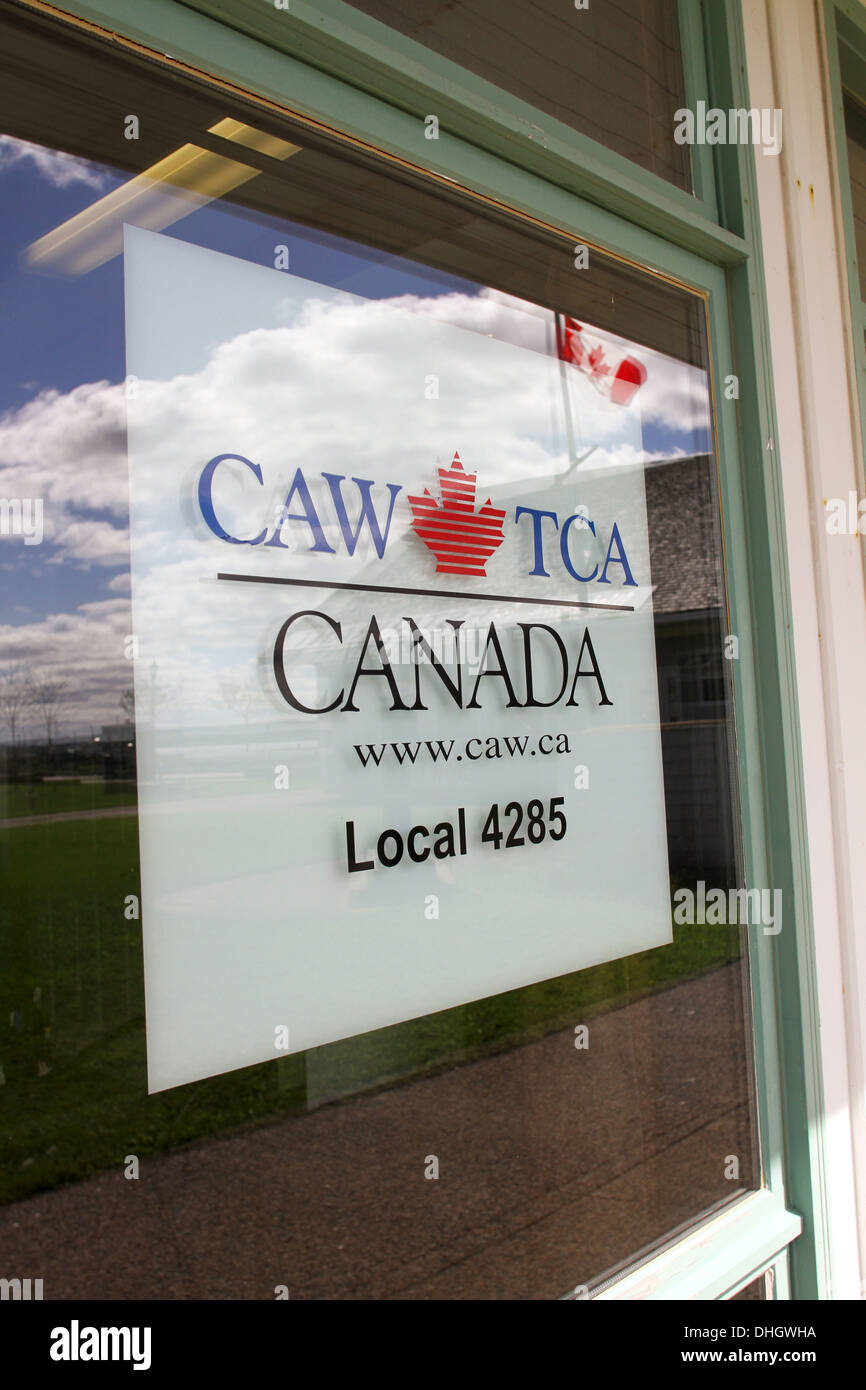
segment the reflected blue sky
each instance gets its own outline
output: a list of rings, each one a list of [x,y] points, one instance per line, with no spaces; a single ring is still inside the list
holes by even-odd
[[[128,176],[92,166],[94,184],[77,180],[64,187],[50,181],[28,158],[0,169],[0,196],[4,210],[0,225],[0,319],[6,327],[0,338],[0,413],[16,411],[46,390],[66,393],[86,382],[120,383],[125,377],[122,259],[118,257],[77,278],[33,272],[21,266],[20,255],[29,244],[125,182]],[[275,219],[251,217],[220,203],[193,211],[165,232],[195,244],[265,265],[273,265],[275,244],[289,245],[292,273],[375,300],[409,293],[426,298],[456,291],[468,296],[479,291],[469,280],[432,271],[423,273],[397,257]],[[33,548],[3,538],[0,560],[2,591],[0,622],[17,626],[37,621],[53,612],[68,612],[106,595],[108,583],[129,565],[51,563],[58,549],[49,539]],[[102,519],[108,514],[90,506],[79,511],[85,519]],[[0,471],[12,460],[0,456]]]
[[[22,657],[13,650],[16,631],[45,625],[46,660],[50,660],[50,628],[63,615],[78,615],[85,606],[127,599],[128,559],[122,547],[100,551],[96,539],[100,529],[125,527],[126,487],[123,420],[116,388],[111,396],[113,412],[104,411],[100,459],[104,453],[105,507],[92,483],[94,459],[83,431],[81,440],[65,431],[61,410],[54,433],[33,417],[33,402],[54,391],[61,407],[70,395],[103,382],[117,388],[125,377],[122,257],[117,256],[78,278],[36,272],[22,265],[22,254],[29,245],[127,180],[127,175],[57,155],[43,161],[19,157],[14,143],[0,138],[0,317],[6,330],[0,336],[0,496],[22,496],[21,482],[38,459],[40,477],[61,480],[63,534],[51,530],[50,502],[46,500],[46,540],[40,545],[26,546],[20,537],[0,537],[0,627],[5,629],[0,665]],[[410,295],[426,299],[456,293],[466,299],[484,292],[469,280],[417,266],[402,258],[268,217],[248,214],[221,202],[191,211],[167,229],[165,234],[265,266],[273,266],[276,245],[289,245],[293,274],[373,300]],[[674,408],[644,416],[643,450],[654,456],[692,455],[709,449],[709,433],[698,412],[680,420]],[[78,458],[92,476],[87,496],[75,496]],[[15,452],[32,421],[26,456]],[[69,545],[69,525],[77,528],[75,544]],[[695,400],[694,382],[685,391]]]
[[[125,182],[127,176],[102,170],[99,190],[77,182],[64,188],[54,186],[27,160],[0,170],[3,212],[0,222],[0,312],[7,330],[0,339],[0,410],[18,407],[46,388],[67,391],[84,381],[120,381],[124,374],[122,266],[119,256],[77,279],[20,270],[19,255],[29,244]],[[438,272],[420,270],[400,258],[274,219],[254,219],[223,204],[212,204],[189,214],[165,232],[204,247],[266,265],[273,265],[275,244],[282,239],[290,246],[292,273],[374,299],[410,293],[427,297],[456,290],[464,294],[477,293],[478,287],[468,280]]]

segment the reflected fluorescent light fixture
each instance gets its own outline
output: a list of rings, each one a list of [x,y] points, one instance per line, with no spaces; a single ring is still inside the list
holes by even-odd
[[[124,223],[155,231],[162,230],[256,177],[260,169],[192,144],[186,144],[31,244],[22,257],[28,269],[78,277],[121,254]],[[302,148],[229,117],[208,128],[210,133],[282,162]]]
[[[210,133],[244,146],[281,162],[302,148],[232,118],[225,118],[208,129]]]

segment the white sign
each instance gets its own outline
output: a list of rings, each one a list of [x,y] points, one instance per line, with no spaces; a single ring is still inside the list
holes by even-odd
[[[638,401],[616,403],[573,364],[549,352],[554,316],[489,292],[370,300],[128,226],[125,244],[134,651],[149,1083],[155,1091],[441,1010],[671,941],[671,924],[655,654]],[[575,467],[568,436],[582,444],[583,466]]]

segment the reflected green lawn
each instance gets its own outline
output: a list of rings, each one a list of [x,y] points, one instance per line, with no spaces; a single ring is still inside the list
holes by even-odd
[[[135,816],[18,827],[0,834],[0,935],[3,963],[0,995],[0,1200],[5,1201],[121,1164],[128,1153],[144,1157],[206,1136],[310,1109],[371,1089],[396,1084],[526,1042],[714,968],[739,956],[739,929],[726,927],[676,928],[674,944],[285,1058],[149,1096],[146,1089],[144,1009],[140,922],[124,919],[124,898],[138,892],[138,836]],[[50,784],[37,814],[60,809],[73,784]],[[80,787],[66,809],[86,809]]]
[[[136,807],[136,787],[134,782],[107,781],[99,778],[90,780],[74,779],[11,785],[0,784],[0,819],[107,809],[123,806]]]

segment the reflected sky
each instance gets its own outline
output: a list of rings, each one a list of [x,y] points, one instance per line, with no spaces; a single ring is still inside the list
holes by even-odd
[[[73,665],[83,656],[103,673],[66,704],[61,723],[67,735],[119,718],[117,698],[129,679],[117,655],[129,626],[128,503],[122,259],[118,255],[78,278],[33,271],[24,267],[23,254],[33,242],[126,182],[126,175],[4,136],[0,137],[0,195],[5,209],[0,230],[0,314],[6,330],[0,337],[0,497],[44,499],[44,541],[26,546],[20,536],[0,536],[0,666],[19,661],[39,669]],[[441,320],[552,353],[554,315],[464,280],[331,236],[215,202],[183,215],[165,234],[270,267],[277,244],[289,245],[292,274],[372,300],[389,300]],[[704,373],[644,349],[636,350],[649,371],[641,396],[644,458],[685,457],[707,451],[709,441]],[[616,340],[600,335],[616,354]]]

